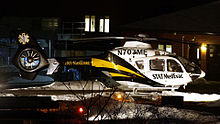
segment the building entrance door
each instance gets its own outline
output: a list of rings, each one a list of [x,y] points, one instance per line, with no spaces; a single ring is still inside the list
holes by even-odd
[[[207,77],[206,75],[207,80],[211,80],[220,81],[220,76],[219,78],[220,74],[220,45],[208,45],[207,58],[207,71],[206,73]]]

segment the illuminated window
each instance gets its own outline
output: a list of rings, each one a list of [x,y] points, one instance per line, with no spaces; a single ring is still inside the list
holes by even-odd
[[[105,32],[109,32],[109,26],[110,22],[109,17],[107,18],[105,18]]]
[[[171,53],[172,51],[172,45],[166,45],[166,51]]]
[[[85,16],[85,31],[89,32],[90,30],[90,16]]]
[[[91,21],[90,28],[91,30],[89,31],[94,32],[95,32],[95,16],[91,16]]]
[[[87,15],[85,17],[85,31],[88,32],[95,32],[95,16],[91,16]]]
[[[171,53],[172,51],[172,45],[168,44],[158,44],[158,49],[160,50],[164,50]]]
[[[104,32],[104,19],[100,19],[99,24],[99,32]]]
[[[109,31],[109,25],[110,23],[109,16],[105,16],[105,17],[100,19],[99,22],[99,32],[104,32],[108,33]]]
[[[158,49],[160,50],[164,50],[164,45],[162,44],[158,44]]]

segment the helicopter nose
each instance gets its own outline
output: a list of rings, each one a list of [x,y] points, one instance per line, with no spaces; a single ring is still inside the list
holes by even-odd
[[[200,78],[206,77],[204,76],[206,75],[204,71],[201,70],[201,73],[199,77]]]

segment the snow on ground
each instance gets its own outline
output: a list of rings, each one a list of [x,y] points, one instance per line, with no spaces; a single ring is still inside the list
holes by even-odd
[[[52,101],[76,101],[85,100],[93,97],[99,95],[99,93],[90,93],[86,94],[70,94],[56,95],[36,95],[40,97],[45,96],[50,96]]]
[[[9,93],[0,93],[0,97],[14,97],[16,95]]]
[[[218,122],[220,117],[220,116],[210,115],[212,114],[206,114],[199,112],[191,110],[181,109],[176,108],[172,107],[158,107],[151,105],[147,105],[131,103],[125,103],[120,110],[117,108],[120,108],[120,104],[114,105],[114,107],[112,108],[107,108],[107,110],[106,110],[98,116],[94,115],[90,117],[89,118],[90,121],[97,120],[109,120],[128,119],[141,119],[145,120],[164,119],[162,118],[171,119],[185,120],[187,121],[200,122],[204,123],[205,122]]]
[[[67,94],[63,95],[36,95],[40,97],[45,96],[50,96],[52,101],[80,101],[80,99],[76,96],[72,94]]]
[[[218,94],[207,94],[191,93],[178,92],[168,91],[163,91],[163,93],[161,94],[168,96],[183,96],[185,102],[207,102],[220,100],[220,95]]]
[[[183,120],[196,122],[200,123],[200,122],[204,123],[216,122],[220,121],[220,117],[219,115],[215,115],[208,113],[201,112],[193,110],[177,108],[173,107],[161,107],[150,105],[143,104],[139,104],[124,102],[113,102],[113,104],[111,104],[107,105],[100,115],[97,116],[97,113],[94,113],[89,116],[89,120],[91,121],[96,120],[108,120],[129,119],[142,119],[146,120],[163,119],[163,118]],[[49,90],[73,90],[81,88],[81,91],[83,86],[85,89],[90,90],[87,88],[92,87],[85,85],[87,84],[80,85],[80,83],[77,84],[79,85],[73,86],[76,84],[73,84],[65,83],[65,87],[64,84],[57,82],[54,83],[49,85],[38,87],[20,88],[11,90],[27,90],[27,92],[30,90]],[[184,96],[184,101],[214,101],[220,99],[220,95],[216,94],[202,94],[194,93],[172,92],[163,92],[164,95],[177,95]],[[77,101],[90,98],[97,95],[98,94],[73,94],[69,93],[71,94],[49,95],[36,95],[39,96],[51,96],[52,101]],[[10,93],[6,94],[2,93],[0,95],[7,96],[12,96],[14,95]],[[100,89],[100,85],[96,85],[96,89]]]
[[[23,88],[16,88],[10,90],[102,90],[107,88],[103,85],[103,84],[99,82],[85,81],[71,81],[69,82],[55,82],[48,85],[42,86],[31,87]]]
[[[18,88],[10,89],[11,90],[43,90],[47,91],[54,90],[56,91],[61,90],[71,90],[75,91],[82,90],[90,90],[90,91],[94,90],[98,90],[102,91],[103,89],[105,90],[109,90],[99,82],[83,81],[76,81],[74,82],[55,82],[51,84],[43,86],[22,88]],[[187,92],[169,91],[162,91],[164,92],[160,95],[171,96],[182,96],[184,97],[184,101],[197,102],[207,102],[220,100],[220,94],[205,94],[193,93]],[[64,95],[63,96],[64,98],[62,99],[70,99],[64,97],[69,97]],[[61,98],[61,96],[58,97]]]

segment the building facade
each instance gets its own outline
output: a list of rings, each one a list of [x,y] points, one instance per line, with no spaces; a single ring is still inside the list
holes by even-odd
[[[206,11],[211,11],[215,12],[219,7],[215,7],[220,4],[215,2],[206,5],[192,8],[164,15],[145,19],[144,16],[128,7],[122,2],[113,1],[108,3],[109,6],[105,6],[91,3],[91,5],[87,4],[83,9],[79,6],[70,11],[53,16],[0,16],[0,65],[4,65],[11,64],[11,60],[16,50],[17,31],[22,30],[32,33],[36,38],[39,43],[49,57],[63,56],[76,56],[91,55],[91,51],[72,50],[68,48],[68,42],[75,39],[90,37],[115,35],[115,34],[123,36],[136,36],[141,33],[149,37],[153,37],[158,38],[159,41],[151,42],[153,48],[175,53],[194,62],[202,68],[206,72],[209,79],[216,80],[215,78],[218,73],[214,69],[219,68],[220,59],[219,47],[220,41],[219,28],[220,24],[219,21],[211,21],[218,17],[218,15],[207,14]],[[196,12],[206,13],[206,17],[200,16]],[[141,12],[146,10],[138,8]],[[136,12],[135,14],[131,14],[131,12]],[[212,22],[215,26],[210,25]],[[195,23],[196,20],[199,23]],[[214,32],[216,33],[209,33]]]

